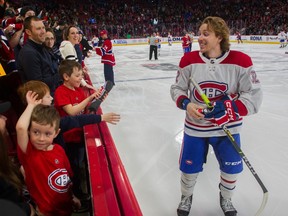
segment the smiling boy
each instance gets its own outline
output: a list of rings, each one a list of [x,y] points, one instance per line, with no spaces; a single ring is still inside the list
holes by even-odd
[[[25,180],[26,184],[32,198],[37,206],[36,210],[38,215],[53,216],[51,215],[66,216],[72,215],[73,205],[78,209],[81,205],[79,200],[73,196],[71,188],[71,181],[72,173],[68,159],[63,148],[58,145],[53,145],[53,140],[58,134],[60,129],[59,128],[60,117],[56,109],[51,106],[41,104],[42,100],[37,100],[37,94],[31,91],[28,91],[26,97],[28,105],[16,124],[17,140],[20,149],[18,152],[20,161],[24,168],[26,177]]]

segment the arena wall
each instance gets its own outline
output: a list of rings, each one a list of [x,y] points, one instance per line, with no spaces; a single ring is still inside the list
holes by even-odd
[[[243,43],[257,43],[264,44],[279,44],[279,40],[277,36],[275,35],[244,35],[240,38],[242,38]],[[138,38],[136,39],[114,39],[113,42],[114,46],[118,46],[135,45],[147,45],[148,43],[148,38]],[[174,37],[173,39],[173,43],[181,43],[181,37]],[[233,44],[233,42],[237,42],[236,36],[230,36],[230,40]],[[162,43],[165,44],[169,43],[168,42],[168,38],[167,37],[163,37],[162,39]],[[199,37],[195,36],[193,41],[197,41]]]

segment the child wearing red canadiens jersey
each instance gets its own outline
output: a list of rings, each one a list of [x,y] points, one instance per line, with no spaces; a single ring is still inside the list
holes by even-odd
[[[72,173],[68,159],[63,148],[59,145],[53,145],[53,140],[59,132],[59,124],[60,118],[59,114],[55,108],[48,105],[41,105],[41,100],[37,100],[37,94],[31,91],[28,91],[26,97],[28,105],[18,121],[16,127],[18,145],[20,150],[18,152],[20,161],[24,168],[25,172],[25,181],[30,194],[37,207],[36,206],[37,215],[54,216],[70,216],[74,207],[78,208],[81,206],[79,199],[73,196],[71,188],[71,181]]]
[[[114,75],[113,66],[115,66],[115,59],[113,51],[112,43],[110,39],[108,37],[108,33],[106,30],[102,30],[100,33],[100,37],[104,40],[102,45],[101,47],[97,47],[95,48],[96,54],[100,55],[101,57],[101,63],[105,64],[104,65],[104,73],[105,81],[110,81],[114,84],[115,84],[114,79]]]
[[[232,203],[232,197],[236,185],[238,174],[242,172],[243,166],[241,157],[235,149],[226,135],[222,128],[224,125],[228,128],[236,142],[240,145],[240,131],[242,124],[242,117],[257,113],[260,107],[262,100],[262,90],[251,60],[249,56],[239,51],[230,50],[229,37],[229,29],[224,20],[219,17],[207,17],[201,24],[199,30],[199,37],[198,41],[200,49],[199,51],[193,51],[184,55],[180,61],[176,81],[171,87],[171,96],[179,108],[186,111],[184,134],[180,158],[181,182],[181,188],[182,196],[177,211],[178,216],[188,216],[190,211],[194,194],[194,189],[199,173],[203,171],[203,165],[206,161],[207,152],[210,144],[214,151],[219,164],[220,174],[219,190],[220,204],[225,216],[236,216],[237,212]],[[191,81],[191,79],[197,83],[213,104],[213,109],[207,113],[200,111],[206,108],[201,96]]]
[[[61,117],[68,116],[68,115],[73,116],[86,113],[85,109],[88,104],[95,98],[100,94],[100,91],[96,91],[88,97],[86,97],[84,91],[80,86],[82,78],[82,69],[81,65],[77,62],[72,60],[63,60],[59,67],[59,71],[60,75],[63,79],[63,84],[56,89],[54,99],[54,107],[58,110]],[[69,131],[64,134],[64,139],[67,143],[71,142],[75,143],[79,143],[83,140],[81,138],[84,131],[80,128],[76,128]]]
[[[186,53],[190,52],[191,51],[190,46],[190,38],[187,32],[185,35],[185,36],[182,37],[182,44],[183,52]]]
[[[81,81],[83,76],[82,73],[82,69],[81,65],[77,62],[73,60],[63,60],[59,67],[59,71],[60,75],[63,79],[63,84],[56,89],[54,97],[54,107],[58,110],[61,117],[68,116],[75,116],[81,114],[86,113],[86,107],[92,100],[100,95],[100,91],[96,91],[88,97],[85,96],[84,91],[80,86]],[[89,199],[89,195],[82,190],[81,183],[84,179],[79,177],[81,177],[81,169],[83,168],[83,164],[85,153],[85,146],[83,129],[82,127],[78,127],[65,132],[63,135],[66,146],[66,152],[70,162],[73,172],[76,175],[73,179],[73,193],[83,201],[85,196],[85,199]]]

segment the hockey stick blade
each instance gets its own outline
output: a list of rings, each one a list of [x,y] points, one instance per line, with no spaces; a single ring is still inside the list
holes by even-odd
[[[263,196],[261,205],[257,212],[256,212],[255,216],[260,216],[262,213],[267,203],[268,199],[268,191],[256,172],[247,158],[235,140],[228,128],[224,125],[222,128],[224,132],[225,132],[231,143],[237,152],[243,160],[256,180],[260,186],[263,192]],[[210,109],[213,107],[210,101],[207,96],[206,96],[197,82],[191,77],[190,78],[190,79],[192,83],[209,109]]]
[[[93,101],[88,108],[89,111],[92,112],[97,112],[97,111],[101,104],[106,94],[110,92],[114,85],[111,81],[107,80],[109,81],[106,81],[105,85],[100,97]]]

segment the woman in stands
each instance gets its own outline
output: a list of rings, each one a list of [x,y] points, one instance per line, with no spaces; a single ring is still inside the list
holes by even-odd
[[[78,28],[72,25],[70,25],[64,30],[63,35],[63,40],[60,45],[60,47],[59,49],[63,59],[68,60],[72,60],[80,62],[78,63],[82,63],[82,60],[79,61],[76,49],[75,50],[75,46],[79,44],[79,32]],[[85,87],[89,89],[95,90],[95,88],[93,87],[89,77],[87,73],[87,70],[84,64],[82,64],[81,64],[84,72],[84,74],[86,78],[81,80],[81,86]],[[85,81],[88,80],[89,84]]]

